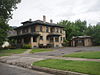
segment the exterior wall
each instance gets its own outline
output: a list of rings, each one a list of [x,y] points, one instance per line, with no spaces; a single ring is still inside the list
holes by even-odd
[[[92,46],[92,42],[91,39],[85,39],[84,41],[84,45],[87,46]]]
[[[50,44],[54,45],[54,47],[62,47],[62,44],[64,40],[65,36],[65,30],[64,32],[63,28],[57,27],[49,27],[48,25],[48,32],[46,32],[46,26],[42,25],[42,33],[40,30],[40,25],[37,25],[35,26],[36,30],[35,28],[36,32],[35,30],[36,34],[38,31],[39,36],[37,38],[37,42],[33,42],[33,37],[35,36],[31,37],[30,38],[29,42],[31,42],[28,44],[31,44],[32,48],[37,47],[39,47],[39,44],[43,44],[43,46],[47,46],[45,45]],[[59,38],[59,42],[57,42],[55,41],[55,37],[53,37],[53,42],[50,42],[50,40],[47,40],[47,37],[50,33],[51,34],[57,35],[55,34],[60,35]],[[28,27],[28,31],[24,33],[31,33],[31,27]],[[25,34],[21,32],[23,31],[22,30],[25,28],[21,29],[18,29],[19,34]],[[43,36],[43,40],[40,40],[40,36]],[[51,33],[51,28],[53,28],[53,32]],[[24,45],[23,39],[22,42]],[[25,29],[27,29],[26,27]],[[62,37],[62,41],[61,39]],[[61,32],[61,30],[62,30],[62,31]]]
[[[92,46],[92,42],[91,38],[84,38],[83,41],[85,42],[82,42],[83,45],[84,46],[88,47],[86,46]],[[78,45],[76,41],[77,40],[83,40],[81,39],[77,38],[79,39],[73,39],[71,42],[71,46],[75,47],[76,46],[83,46],[81,45]]]

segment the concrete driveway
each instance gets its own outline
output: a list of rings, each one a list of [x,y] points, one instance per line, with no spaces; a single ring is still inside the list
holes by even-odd
[[[61,56],[65,54],[71,54],[69,53],[79,52],[92,51],[100,51],[100,47],[67,47],[63,48],[55,48],[55,50],[53,51],[48,52],[34,53],[34,55],[48,56]]]

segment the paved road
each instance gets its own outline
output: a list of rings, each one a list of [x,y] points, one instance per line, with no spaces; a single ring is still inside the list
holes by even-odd
[[[47,52],[35,53],[34,54],[34,55],[38,55],[49,56],[61,56],[65,54],[71,54],[69,53],[79,52],[92,51],[100,51],[100,47],[67,47],[65,48],[59,48],[54,51]]]
[[[0,75],[52,75],[54,74],[49,74],[42,72],[40,72],[36,71],[23,68],[10,65],[6,64],[0,63]]]

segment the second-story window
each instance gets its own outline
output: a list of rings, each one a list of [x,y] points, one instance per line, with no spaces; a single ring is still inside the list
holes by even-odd
[[[62,29],[60,29],[60,33],[62,33]]]
[[[46,26],[46,32],[49,32],[49,27]]]
[[[42,32],[42,25],[40,25],[40,32]]]
[[[35,32],[35,28],[37,27],[33,26],[31,28],[31,32]]]
[[[21,32],[21,30],[17,30],[17,31],[18,36]]]
[[[22,33],[27,33],[28,32],[28,28],[24,28],[23,30],[22,28]]]
[[[40,36],[40,40],[43,40],[43,36]]]
[[[61,38],[61,42],[63,40],[62,36]]]
[[[56,28],[58,34],[59,30],[57,27],[57,30]]]

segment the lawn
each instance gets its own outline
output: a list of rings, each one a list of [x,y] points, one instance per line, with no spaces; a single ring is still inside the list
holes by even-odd
[[[32,49],[32,51],[30,53],[42,52],[49,51],[54,51],[51,49],[40,49],[36,48],[38,49]]]
[[[17,54],[22,53],[28,49],[7,49],[5,50],[0,50],[0,56],[8,56],[13,54]]]
[[[90,52],[79,52],[66,55],[63,56],[65,57],[70,57],[83,58],[96,59],[100,59],[100,51],[94,51]]]
[[[88,61],[75,61],[69,60],[55,59],[46,59],[48,60],[44,60],[33,63],[33,65],[37,66],[50,68],[62,70],[70,71],[82,73],[93,75],[100,75],[100,62]]]

